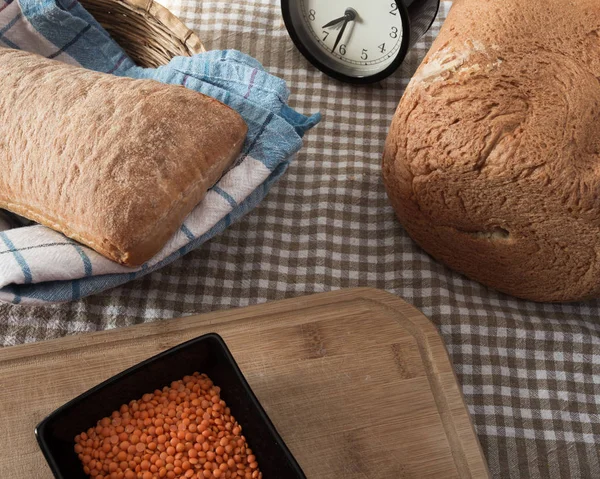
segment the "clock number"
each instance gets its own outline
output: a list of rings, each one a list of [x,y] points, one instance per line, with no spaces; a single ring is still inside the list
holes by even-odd
[[[339,51],[341,55],[346,55],[346,45],[342,44],[341,46],[340,44]]]
[[[309,10],[309,14],[308,16],[309,20],[314,21],[316,17],[315,18],[316,12],[314,9],[310,9],[312,10]]]
[[[385,43],[382,44],[377,47],[380,49],[381,53],[384,53],[386,51],[385,44]]]
[[[330,33],[330,32],[323,30],[323,32],[322,32],[324,36],[323,39],[323,41],[326,41],[327,38]]]
[[[397,15],[398,7],[397,3],[395,2],[391,4],[391,6],[392,10],[389,12],[390,14],[395,16]]]
[[[398,28],[396,27],[392,27],[392,30],[390,34],[390,37],[395,39],[396,38],[398,37]]]
[[[367,49],[363,49],[362,52],[361,57],[363,60],[367,60],[368,58]]]

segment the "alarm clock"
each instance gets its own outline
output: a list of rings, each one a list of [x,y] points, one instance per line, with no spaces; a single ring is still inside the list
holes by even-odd
[[[438,12],[440,0],[282,0],[282,13],[286,27],[297,48],[313,65],[326,74],[341,81],[361,84],[377,82],[392,74],[402,63],[408,51],[430,28]]]

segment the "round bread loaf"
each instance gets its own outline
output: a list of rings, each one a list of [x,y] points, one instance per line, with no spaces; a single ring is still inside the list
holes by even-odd
[[[525,2],[518,0],[456,0],[437,40],[407,88],[392,122],[383,160],[384,181],[397,215],[412,238],[434,257],[470,277],[503,292],[535,301],[571,301],[600,296],[600,0]]]

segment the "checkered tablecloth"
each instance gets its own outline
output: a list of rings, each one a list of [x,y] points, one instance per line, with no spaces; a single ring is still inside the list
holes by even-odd
[[[7,346],[77,333],[113,328],[189,314],[241,306],[339,288],[369,286],[391,291],[415,305],[436,323],[446,342],[493,476],[499,478],[557,478],[600,477],[600,459],[596,443],[600,441],[600,301],[566,305],[535,304],[499,294],[446,269],[421,251],[400,227],[387,200],[380,174],[381,155],[390,120],[404,89],[440,27],[451,4],[445,2],[432,31],[410,53],[402,69],[378,86],[358,87],[341,84],[320,74],[296,51],[284,28],[277,0],[214,1],[168,0],[164,3],[200,34],[208,49],[236,48],[259,59],[269,71],[284,78],[292,90],[291,105],[303,113],[322,112],[324,121],[307,135],[304,150],[259,208],[204,246],[161,270],[132,283],[84,301],[39,309],[0,305],[0,344]]]

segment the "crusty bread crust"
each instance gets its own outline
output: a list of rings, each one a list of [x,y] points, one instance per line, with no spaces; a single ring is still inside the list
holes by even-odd
[[[121,78],[68,65],[25,52],[0,48],[0,173],[0,208],[4,208],[54,229],[92,248],[110,259],[129,266],[140,265],[156,254],[172,236],[186,217],[239,154],[247,133],[247,126],[239,114],[216,100],[180,86],[166,85],[155,81]]]
[[[523,2],[519,0],[456,0],[441,32],[403,96],[392,123],[383,159],[383,174],[388,193],[401,222],[415,241],[434,257],[475,280],[512,295],[538,301],[571,301],[600,296],[600,1],[580,0],[566,3],[561,0]]]

